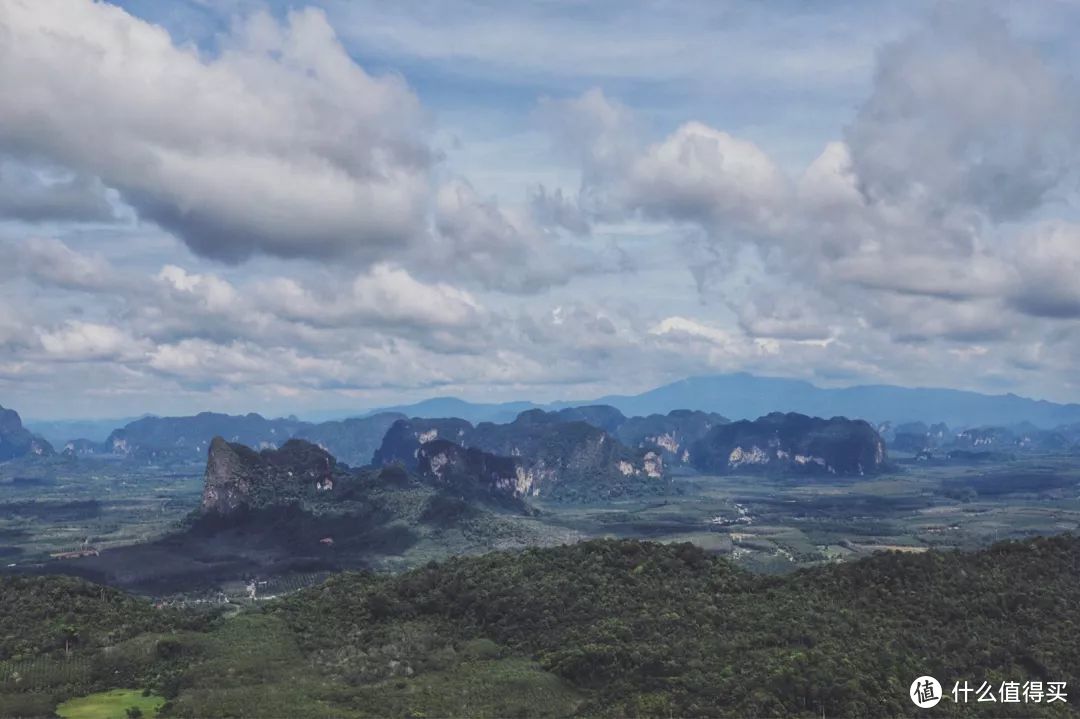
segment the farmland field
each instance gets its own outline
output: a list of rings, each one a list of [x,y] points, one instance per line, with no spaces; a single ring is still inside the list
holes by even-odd
[[[909,462],[896,465],[892,471],[875,477],[798,479],[748,475],[679,477],[668,495],[576,505],[535,500],[537,515],[494,514],[475,521],[463,535],[435,532],[397,553],[371,559],[375,571],[399,571],[450,555],[480,553],[492,547],[509,549],[564,544],[591,538],[643,538],[667,543],[688,541],[759,571],[786,572],[798,567],[847,560],[885,550],[920,551],[930,548],[974,549],[1000,540],[1077,530],[1080,525],[1080,474],[1071,455],[1034,455],[1007,462],[955,463],[927,466]],[[169,534],[199,502],[202,479],[201,467],[161,468],[103,461],[51,461],[0,464],[0,558],[7,567],[48,567],[54,554],[87,548],[98,550],[143,543]],[[320,578],[305,570],[298,574],[254,577],[257,599],[291,592]],[[250,593],[245,585],[218,587],[231,599],[242,599]]]

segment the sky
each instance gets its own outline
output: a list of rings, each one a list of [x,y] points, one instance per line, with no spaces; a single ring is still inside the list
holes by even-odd
[[[1080,168],[1079,5],[1073,2],[806,2],[483,0],[429,2],[198,0],[7,0],[0,4],[0,306],[0,403],[35,419],[256,411],[272,415],[362,409],[449,394],[479,401],[580,399],[640,391],[687,376],[738,371],[806,379],[826,387],[873,383],[948,387],[1080,402]]]

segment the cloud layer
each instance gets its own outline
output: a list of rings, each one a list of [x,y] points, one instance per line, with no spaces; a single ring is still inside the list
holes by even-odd
[[[0,112],[1,145],[10,153],[37,156],[101,179],[146,218],[174,232],[199,254],[235,262],[258,252],[287,257],[379,256],[408,243],[416,232],[426,195],[431,154],[421,138],[422,114],[417,99],[397,76],[375,78],[351,61],[321,12],[312,9],[290,13],[282,25],[265,15],[255,15],[235,31],[218,55],[210,58],[192,46],[177,46],[167,32],[111,6],[86,2],[16,0],[0,8],[0,91],[6,99]]]
[[[843,383],[866,381],[1004,389],[1080,401],[1080,374],[1069,359],[1080,352],[1080,222],[1075,193],[1080,129],[1076,86],[1067,72],[1071,50],[1042,15],[999,17],[976,5],[890,6],[892,37],[859,12],[840,18],[816,9],[786,20],[767,9],[719,11],[705,3],[687,5],[688,20],[657,28],[639,27],[651,8],[610,4],[491,9],[464,2],[436,28],[414,11],[352,4],[218,15],[212,32],[158,25],[115,5],[78,0],[11,0],[0,7],[0,245],[7,262],[0,278],[8,303],[0,308],[0,402],[52,415],[142,411],[366,406],[429,393],[550,399],[635,390],[684,375],[743,369]],[[784,49],[768,59],[725,29],[730,24]],[[603,25],[638,41],[630,54],[587,33]],[[570,27],[564,54],[548,58],[536,48]],[[824,50],[855,34],[845,52]],[[696,46],[697,58],[673,50]]]

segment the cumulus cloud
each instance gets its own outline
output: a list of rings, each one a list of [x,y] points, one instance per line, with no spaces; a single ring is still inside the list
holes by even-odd
[[[627,207],[639,209],[648,215],[670,219],[696,221],[708,227],[722,227],[772,235],[781,219],[787,199],[787,178],[767,154],[754,144],[697,122],[682,125],[661,142],[650,147],[630,164],[624,187],[617,191]]]
[[[8,261],[7,271],[11,273],[8,277],[19,276],[26,277],[43,286],[94,292],[115,288],[125,283],[106,259],[99,255],[87,255],[76,251],[60,240],[53,238],[32,237],[18,242],[1,243],[0,247]]]
[[[721,347],[729,347],[734,346],[738,338],[727,331],[716,327],[712,327],[682,316],[672,316],[663,319],[650,330],[651,334],[659,336],[669,336],[702,340]]]
[[[595,88],[575,98],[542,101],[539,112],[552,134],[557,147],[575,157],[582,167],[581,202],[585,210],[600,218],[640,211],[651,217],[699,222],[715,227],[726,221],[756,232],[776,222],[789,193],[787,177],[761,148],[749,141],[697,122],[686,122],[656,144],[643,144],[632,111]]]
[[[217,382],[243,386],[264,384],[314,386],[343,381],[349,373],[348,367],[341,361],[333,358],[322,358],[309,355],[292,348],[270,348],[243,341],[217,343],[203,339],[192,338],[155,347],[148,357],[147,365],[157,372],[196,382]]]
[[[669,316],[656,323],[649,331],[650,336],[659,341],[659,347],[665,351],[672,351],[678,347],[692,355],[696,354],[706,359],[706,366],[729,371],[748,362],[758,362],[779,354],[782,348],[788,352],[797,345],[791,343],[783,343],[773,338],[761,337],[750,337],[743,333],[729,330],[696,319],[683,316]]]
[[[165,30],[136,18],[115,6],[83,0],[14,0],[0,5],[0,150],[38,156],[114,188],[143,216],[178,234],[196,253],[235,262],[258,252],[285,257],[380,257],[407,244],[421,234],[432,157],[419,132],[425,119],[416,98],[397,76],[373,77],[353,62],[318,9],[290,12],[283,24],[261,14],[235,28],[216,57],[174,42]]]
[[[699,122],[688,122],[648,145],[626,129],[635,123],[626,108],[598,91],[544,106],[544,112],[561,111],[566,117],[554,136],[581,161],[584,204],[592,222],[637,216],[690,224],[685,255],[701,292],[719,293],[745,333],[755,337],[821,341],[833,335],[829,325],[812,318],[820,309],[853,332],[872,326],[901,341],[941,338],[959,343],[1010,338],[1008,323],[1021,320],[1006,307],[1040,317],[1069,317],[1077,315],[1071,233],[1061,229],[1033,234],[1011,223],[1039,211],[1062,188],[1076,163],[1080,125],[1076,90],[1033,48],[1015,39],[1002,19],[981,8],[944,6],[903,38],[881,49],[870,93],[840,140],[831,141],[801,174],[788,174],[757,144]],[[743,290],[747,282],[768,288],[776,299]]]
[[[1035,50],[1018,42],[1000,17],[962,4],[943,4],[920,31],[881,49],[872,93],[845,134],[862,188],[869,198],[886,202],[927,204],[942,214],[958,207],[973,207],[994,220],[1021,217],[1039,206],[1076,163],[1078,142],[1076,98]]]
[[[172,346],[184,340],[199,339],[222,346],[243,341],[266,347],[310,347],[334,354],[385,332],[448,352],[484,347],[494,319],[492,314],[469,293],[446,283],[424,283],[399,266],[380,264],[359,273],[322,273],[316,277],[265,276],[238,284],[212,273],[194,272],[169,264],[147,281],[137,284],[139,291],[128,297],[124,318],[138,334]]]
[[[153,373],[196,387],[272,388],[276,392],[285,387],[292,387],[294,391],[333,392],[343,396],[375,388],[438,387],[453,383],[482,383],[490,387],[508,383],[549,381],[560,374],[536,358],[508,348],[494,347],[485,354],[453,354],[430,350],[406,339],[374,341],[331,353],[298,347],[269,347],[250,341],[215,342],[202,339],[187,339],[156,347],[149,356],[147,366]]]
[[[516,212],[500,206],[496,199],[482,197],[468,181],[458,178],[440,185],[435,200],[435,237],[411,261],[430,275],[456,277],[491,288],[511,292],[534,292],[556,285],[564,284],[577,275],[619,269],[619,258],[607,257],[590,248],[560,242],[537,226],[526,213]]]
[[[401,78],[370,75],[348,56],[319,10],[248,18],[223,34],[208,52],[114,7],[75,0],[10,0],[0,13],[0,215],[8,260],[5,289],[22,294],[0,308],[0,381],[29,397],[91,384],[95,392],[135,392],[130,411],[146,411],[166,390],[200,407],[228,399],[237,410],[267,395],[310,405],[370,404],[371,391],[503,392],[507,395],[584,397],[637,389],[685,375],[742,369],[840,382],[877,381],[970,385],[993,372],[1052,373],[1054,383],[1079,376],[1069,362],[1080,346],[1079,318],[1080,230],[1063,221],[1025,224],[1052,215],[1075,160],[1075,93],[1036,50],[1013,39],[999,19],[949,7],[882,51],[866,102],[845,98],[858,112],[806,168],[795,166],[791,144],[771,153],[771,128],[736,119],[727,129],[699,122],[675,105],[645,117],[598,88],[575,97],[541,101],[537,116],[555,135],[557,149],[580,169],[580,187],[549,167],[539,168],[522,203],[467,180],[429,148],[425,111]],[[111,204],[165,227],[199,255],[231,262],[262,254],[239,269],[192,258],[183,247],[131,246],[99,229],[57,239],[25,239],[26,221],[108,219]],[[640,275],[573,283],[575,276],[626,269],[622,256],[599,247],[618,239],[642,269]],[[686,276],[686,264],[699,284],[696,295]]]
[[[1017,273],[1017,284],[1010,298],[1014,307],[1028,314],[1043,317],[1062,319],[1080,319],[1080,225],[1062,222],[1047,222],[1023,232],[1017,240],[1012,261]]]
[[[1000,18],[979,8],[950,5],[940,7],[920,29],[881,50],[872,92],[845,133],[845,142],[831,143],[798,183],[803,238],[810,238],[828,260],[821,274],[824,279],[868,290],[915,297],[920,310],[883,311],[875,320],[896,319],[893,335],[900,339],[940,336],[963,341],[1010,338],[1009,323],[1022,321],[1003,306],[1037,317],[1075,317],[1077,305],[1069,275],[1075,276],[1075,243],[1065,225],[1045,224],[1034,230],[1015,223],[1040,210],[1065,189],[1080,150],[1077,92],[1034,48],[1017,40]],[[863,305],[878,308],[905,304],[902,300],[870,297]]]
[[[279,278],[266,282],[259,290],[263,306],[270,308],[281,316],[322,326],[331,327],[365,323],[398,326],[408,325],[428,329],[444,328],[477,329],[487,313],[468,292],[444,283],[426,284],[419,281],[402,268],[381,264],[360,275],[343,289],[315,291],[290,278]]]
[[[183,268],[173,265],[165,265],[155,278],[161,286],[166,288],[176,297],[189,299],[208,312],[220,312],[227,311],[238,303],[238,296],[233,286],[228,282],[212,274],[190,273]]]
[[[121,361],[137,359],[145,355],[150,345],[145,341],[136,339],[122,328],[111,325],[89,322],[71,320],[52,330],[38,330],[38,339],[43,350],[50,360],[65,362],[92,361]]]
[[[262,13],[236,21],[212,52],[178,42],[165,29],[135,17],[116,6],[84,0],[15,0],[0,9],[0,183],[20,187],[0,194],[0,214],[29,219],[109,219],[113,200],[180,238],[194,253],[232,264],[259,255],[343,263],[358,269],[390,263],[439,281],[457,280],[474,286],[514,292],[536,292],[580,274],[620,266],[573,242],[590,229],[575,201],[539,187],[524,212],[479,195],[464,177],[441,182],[434,171],[441,158],[428,144],[432,135],[428,115],[406,83],[397,75],[373,76],[353,61],[320,9],[291,10],[281,21]],[[25,169],[29,158],[56,170],[48,177]]]

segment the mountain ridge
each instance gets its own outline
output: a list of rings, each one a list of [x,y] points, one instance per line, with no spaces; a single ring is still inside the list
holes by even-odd
[[[563,400],[547,403],[512,403],[496,404],[472,403],[456,398],[439,398],[440,402],[452,401],[459,407],[466,404],[474,417],[488,410],[502,414],[510,405],[525,404],[550,411],[593,405],[610,405],[628,417],[662,414],[681,409],[716,413],[731,419],[753,419],[775,412],[793,412],[826,418],[840,416],[877,423],[923,421],[929,423],[943,422],[957,428],[993,425],[1011,425],[1026,421],[1042,429],[1080,422],[1080,403],[1057,403],[1049,400],[1028,398],[1013,393],[990,394],[960,389],[873,384],[836,388],[820,387],[806,380],[739,373],[687,377],[637,394],[613,394],[582,400]],[[429,400],[388,408],[413,416],[423,416]]]
[[[401,418],[430,419],[456,417],[475,425],[485,422],[511,423],[524,411],[539,409],[569,418],[592,419],[591,423],[611,432],[628,420],[685,411],[714,414],[730,420],[752,420],[774,412],[795,413],[826,418],[840,416],[868,421],[876,425],[922,422],[928,425],[944,424],[956,430],[1027,424],[1042,430],[1052,430],[1080,424],[1080,404],[1027,398],[1011,393],[995,395],[945,388],[910,388],[884,384],[860,385],[843,388],[821,388],[805,380],[760,376],[744,373],[690,377],[634,395],[611,395],[582,401],[478,403],[451,397],[437,397],[416,403],[362,411],[342,420],[313,423],[290,417],[266,418],[254,413],[235,415],[205,412],[185,417],[163,417],[148,415],[113,430],[104,443],[80,442],[73,437],[73,453],[128,453],[125,443],[137,429],[204,418],[229,420],[241,429],[218,427],[200,432],[200,436],[145,443],[149,462],[161,458],[163,452],[198,459],[203,453],[211,436],[218,435],[256,447],[265,441],[277,446],[294,435],[321,445],[346,464],[357,465],[369,463],[390,423]],[[254,424],[268,430],[255,436],[244,436]]]

